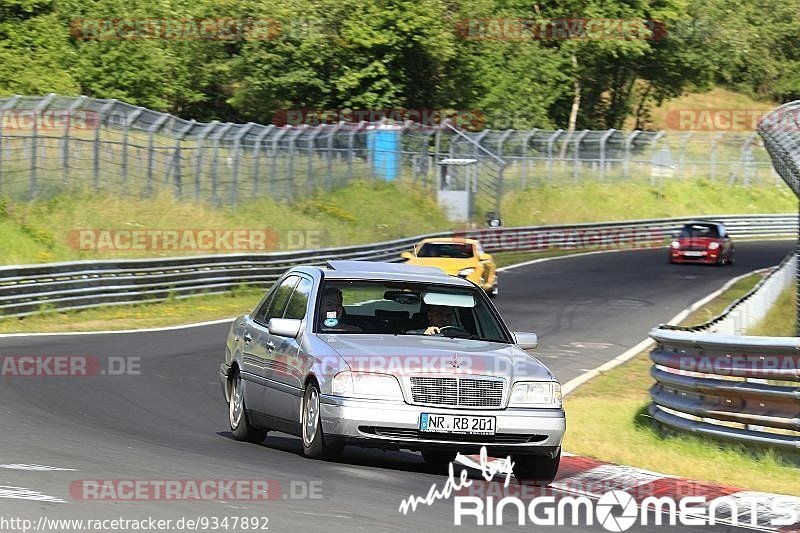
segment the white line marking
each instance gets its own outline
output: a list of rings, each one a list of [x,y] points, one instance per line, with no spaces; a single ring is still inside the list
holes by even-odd
[[[46,495],[33,490],[21,487],[9,486],[0,485],[0,498],[17,499],[29,500],[56,503],[66,503],[66,501],[61,499]]]
[[[33,464],[0,464],[0,468],[5,469],[13,470],[36,471],[75,471],[75,469]]]

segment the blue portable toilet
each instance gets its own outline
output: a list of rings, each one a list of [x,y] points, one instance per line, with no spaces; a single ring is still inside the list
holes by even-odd
[[[392,181],[399,175],[400,159],[400,140],[402,127],[393,125],[379,125],[372,128],[368,133],[368,148],[372,165],[372,170],[375,177],[381,178],[387,181]]]

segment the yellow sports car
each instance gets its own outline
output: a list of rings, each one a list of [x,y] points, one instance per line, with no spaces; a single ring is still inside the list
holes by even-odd
[[[486,291],[490,297],[496,297],[499,292],[498,282],[495,263],[491,255],[483,251],[478,240],[461,238],[430,238],[420,241],[415,247],[414,252],[403,252],[401,256],[407,264],[438,267],[450,275],[468,279]]]

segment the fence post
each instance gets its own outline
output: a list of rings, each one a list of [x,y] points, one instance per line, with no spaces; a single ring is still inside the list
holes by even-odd
[[[280,139],[285,136],[291,127],[287,126],[280,129],[277,134],[271,139],[272,143],[272,158],[270,167],[269,184],[269,188],[271,195],[273,192],[276,179],[275,177],[277,172],[277,160],[278,148],[277,144]]]
[[[257,124],[250,122],[239,131],[234,140],[233,167],[233,184],[231,192],[231,200],[233,205],[236,205],[238,200],[239,172],[241,155],[241,145],[243,137]]]
[[[547,140],[547,165],[546,163],[548,181],[552,180],[553,154],[553,150],[554,144],[556,140],[564,131],[558,128]]]
[[[576,181],[579,173],[580,163],[580,144],[585,136],[589,133],[589,130],[584,129],[581,133],[578,134],[574,142],[573,170],[573,177]]]
[[[65,188],[69,183],[69,144],[72,112],[81,106],[86,99],[86,96],[80,96],[68,107],[64,130],[64,134],[62,138],[62,155],[63,181]],[[98,120],[97,126],[99,129],[100,123]]]
[[[254,147],[253,179],[253,197],[256,198],[259,192],[260,168],[261,145],[264,138],[270,134],[275,127],[274,123],[269,125],[264,126],[262,131],[257,135]]]
[[[332,187],[333,175],[333,143],[334,137],[338,132],[340,128],[340,124],[333,124],[329,126],[330,131],[327,137],[327,152],[326,167],[325,190],[330,191]]]
[[[123,131],[123,143],[122,148],[123,152],[122,159],[122,188],[123,194],[128,192],[128,163],[129,141],[130,130],[133,124],[144,111],[145,109],[139,106],[131,115],[126,118],[126,122]]]
[[[308,167],[307,172],[307,192],[310,193],[314,190],[313,183],[313,168],[314,146],[314,142],[316,138],[322,131],[319,126],[306,138],[307,146]]]
[[[198,143],[196,148],[197,154],[195,173],[195,199],[199,201],[201,198],[201,179],[203,156],[205,152],[204,147],[205,141],[209,134],[215,130],[220,123],[217,121],[212,121],[205,126],[198,138]]]
[[[46,108],[55,97],[55,93],[50,93],[40,102],[33,108],[33,128],[31,146],[31,163],[30,170],[31,170],[29,195],[31,198],[35,197],[37,189],[37,167],[38,133],[39,113]]]
[[[100,135],[107,110],[113,107],[118,101],[113,99],[104,105],[103,105],[98,112],[98,124],[95,133],[95,137],[93,145],[93,190],[97,191],[99,188],[99,177],[100,155]]]
[[[226,123],[220,130],[213,135],[214,147],[212,159],[211,176],[211,200],[215,205],[219,203],[218,190],[218,166],[220,142],[222,138],[235,124],[230,123]]]
[[[176,142],[172,165],[175,169],[174,180],[175,193],[178,198],[182,198],[182,157],[181,153],[182,145],[186,135],[196,126],[196,120],[192,120],[176,134]]]
[[[725,132],[719,132],[712,137],[711,146],[710,163],[711,167],[710,172],[710,178],[712,181],[715,180],[716,176],[717,150],[718,143],[720,138],[725,135]]]
[[[149,196],[153,193],[153,187],[152,183],[153,179],[153,165],[155,152],[154,139],[156,133],[161,127],[171,116],[167,114],[162,114],[162,116],[152,125],[147,129],[149,137],[148,142],[148,158],[146,184],[146,195]]]
[[[683,135],[681,141],[680,145],[679,168],[679,173],[680,177],[683,177],[685,172],[686,156],[686,147],[689,141],[693,134],[694,133],[690,131]]]
[[[287,179],[288,193],[288,198],[292,199],[295,193],[294,172],[294,166],[296,151],[296,141],[303,132],[300,128],[296,130],[293,130],[289,137],[289,150],[288,173]]]
[[[607,131],[600,139],[600,179],[603,180],[605,179],[606,160],[606,144],[608,140],[613,134],[616,130],[612,128]]]
[[[528,150],[530,141],[535,135],[538,129],[533,129],[526,134],[523,138],[522,150],[521,151],[522,162],[521,185],[522,190],[526,189],[527,185],[527,181],[529,166]]]
[[[640,130],[635,130],[626,136],[624,143],[623,177],[625,180],[629,180],[629,171],[630,163],[632,155],[632,148],[633,142],[637,136],[641,133]]]
[[[2,192],[2,168],[3,146],[3,142],[4,140],[2,128],[3,122],[3,116],[7,110],[12,108],[19,99],[19,95],[14,95],[5,101],[1,107],[0,105],[0,192]]]

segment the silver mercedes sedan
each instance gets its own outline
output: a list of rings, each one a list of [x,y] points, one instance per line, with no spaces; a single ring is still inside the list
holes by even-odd
[[[565,424],[560,385],[547,366],[526,352],[538,345],[535,333],[510,332],[484,291],[469,281],[449,276],[437,268],[378,262],[330,261],[326,267],[303,266],[290,269],[267,293],[251,314],[238,317],[230,327],[219,377],[229,409],[230,428],[234,439],[259,443],[270,430],[300,436],[304,454],[312,458],[336,458],[346,444],[418,451],[430,463],[446,465],[459,453],[476,453],[485,446],[490,457],[512,457],[516,479],[539,484],[550,483],[557,473]]]

